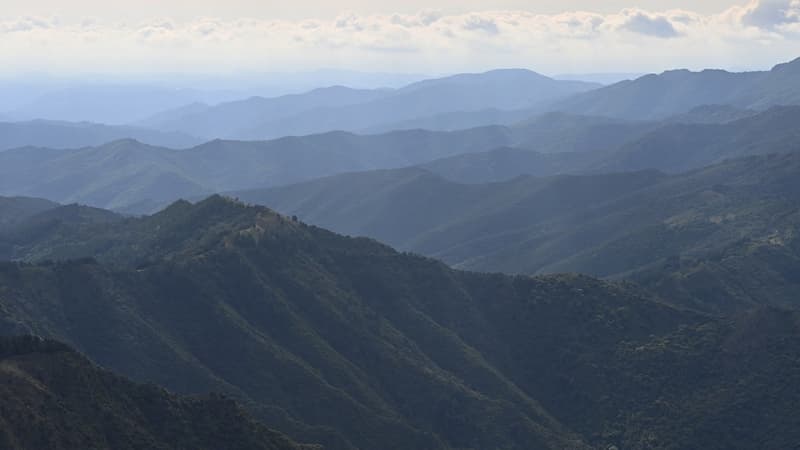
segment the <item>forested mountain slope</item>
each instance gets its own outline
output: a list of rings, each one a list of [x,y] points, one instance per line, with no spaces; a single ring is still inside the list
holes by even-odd
[[[175,396],[156,386],[137,384],[99,368],[71,348],[58,342],[29,336],[17,337],[0,337],[0,447],[10,450],[46,449],[59,450],[86,449],[137,450],[191,448],[201,450],[312,450],[312,447],[296,445],[283,435],[268,429],[254,420],[231,400],[218,396],[188,398]]]
[[[371,240],[342,237],[256,207],[248,207],[215,196],[194,206],[183,201],[152,217],[79,227],[52,249],[49,258],[95,256],[95,260],[32,264],[5,263],[0,271],[0,330],[5,334],[34,333],[58,338],[78,347],[98,363],[139,380],[153,381],[180,392],[224,391],[240,399],[261,418],[300,441],[324,443],[330,448],[585,448],[593,446],[680,448],[697,444],[709,448],[782,448],[797,439],[792,406],[799,396],[791,371],[797,360],[797,317],[782,311],[764,309],[735,320],[717,319],[650,299],[634,286],[606,283],[582,276],[516,277],[458,272],[432,260],[398,253]],[[46,256],[47,239],[39,239],[37,257]]]
[[[706,263],[727,253],[747,255],[733,278],[752,281],[750,286],[728,279],[719,295],[703,295],[708,307],[725,309],[736,302],[794,304],[793,288],[797,283],[792,267],[797,267],[797,247],[800,153],[738,159],[685,174],[670,176],[651,171],[604,175],[562,176],[547,178],[521,177],[507,182],[478,185],[453,183],[420,168],[346,175],[270,190],[237,193],[245,201],[267,205],[345,234],[370,236],[400,248],[433,256],[461,268],[529,274],[574,271],[606,277],[626,277],[658,266],[662,277],[681,267],[675,261],[702,261]],[[766,251],[775,256],[754,259]],[[734,287],[736,296],[722,295]],[[752,277],[767,276],[762,283]],[[748,268],[762,267],[748,274]]]

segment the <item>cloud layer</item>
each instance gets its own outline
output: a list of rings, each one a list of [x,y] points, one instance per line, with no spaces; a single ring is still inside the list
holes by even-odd
[[[274,21],[246,19],[226,20],[211,18],[182,22],[161,18],[138,23],[107,23],[88,18],[78,23],[63,23],[57,18],[27,17],[0,21],[0,58],[7,73],[34,70],[81,72],[119,72],[281,70],[333,67],[368,70],[439,71],[478,70],[503,66],[528,67],[547,72],[649,71],[678,66],[693,68],[714,66],[729,67],[761,66],[800,56],[800,0],[763,0],[746,3],[712,15],[681,10],[651,11],[629,8],[614,14],[579,12],[545,15],[522,11],[500,11],[447,15],[427,10],[413,15],[372,15],[343,14],[332,20]]]

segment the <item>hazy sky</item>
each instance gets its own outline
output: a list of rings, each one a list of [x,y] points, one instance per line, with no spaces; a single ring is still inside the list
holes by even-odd
[[[10,74],[40,71],[55,73],[116,73],[286,71],[322,68],[439,73],[506,67],[526,67],[546,73],[630,71],[656,71],[677,67],[766,68],[774,63],[800,57],[800,0],[571,0],[549,1],[527,0],[297,0],[268,1],[242,0],[139,0],[135,2],[106,0],[0,0],[0,71]]]
[[[187,19],[201,17],[233,18],[248,17],[267,19],[299,19],[336,17],[345,10],[360,14],[415,13],[423,9],[436,9],[447,14],[495,10],[516,10],[544,14],[551,14],[569,11],[585,11],[609,13],[632,7],[657,10],[681,8],[707,13],[719,12],[740,2],[733,0],[641,0],[637,1],[625,0],[405,0],[294,0],[290,1],[238,0],[138,0],[134,2],[124,2],[108,0],[3,0],[4,15],[47,15],[56,14],[64,18],[81,18],[87,16],[118,19],[139,19],[157,16],[169,16],[176,19]]]

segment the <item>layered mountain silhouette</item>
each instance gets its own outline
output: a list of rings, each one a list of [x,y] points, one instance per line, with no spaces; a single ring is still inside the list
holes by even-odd
[[[800,132],[800,59],[760,72],[674,70],[608,85],[558,80],[522,68],[456,75],[399,85],[415,75],[362,74],[372,87],[384,78],[393,88],[327,87],[296,94],[228,101],[245,94],[137,86],[73,84],[34,99],[35,84],[4,88],[10,96],[0,132],[0,449],[264,449],[395,450],[788,449],[800,442]],[[317,72],[287,82],[282,93],[325,75]],[[357,81],[359,74],[327,72],[327,76]]]
[[[413,121],[449,113],[479,112],[485,110],[530,110],[557,99],[599,87],[595,84],[575,81],[558,81],[527,70],[499,70],[480,74],[465,74],[419,82],[396,90],[382,90],[362,91],[339,87],[316,90],[308,93],[271,99],[255,98],[239,102],[227,103],[170,119],[151,120],[143,123],[163,130],[178,131],[200,136],[240,139],[267,139],[290,135],[304,135],[336,130],[355,132],[408,128],[413,126],[390,125],[398,122]],[[472,120],[474,125],[494,124],[490,116],[480,120]],[[463,128],[467,122],[458,122],[457,128]]]
[[[796,126],[800,118],[800,106],[775,107],[759,114],[722,124],[677,124],[664,126],[620,147],[618,151],[600,163],[596,168],[605,171],[624,171],[654,168],[669,172],[677,173],[702,167],[730,158],[761,154],[795,152],[800,150],[800,131]]]
[[[474,111],[447,112],[421,118],[405,120],[372,126],[358,131],[362,134],[378,134],[398,130],[422,129],[440,131],[451,131],[493,125],[513,126],[541,113],[540,108],[533,108],[518,110],[502,110],[493,108]]]
[[[213,193],[258,186],[281,185],[349,171],[408,166],[459,153],[484,151],[513,142],[512,132],[502,127],[487,127],[456,132],[403,131],[371,136],[361,136],[340,132],[262,142],[214,141],[185,150],[175,150],[146,145],[134,140],[116,141],[103,146],[66,150],[35,148],[23,148],[0,152],[0,192],[6,195],[25,195],[52,199],[62,203],[79,202],[101,207],[149,212],[179,198],[193,198]]]
[[[174,148],[186,148],[201,144],[202,140],[182,133],[172,132],[161,132],[148,129],[125,126],[112,126],[90,123],[80,123],[37,120],[24,122],[0,122],[0,151],[27,146],[52,148],[61,149],[78,148],[102,145],[112,141],[123,139],[134,139],[146,144]]]
[[[717,296],[687,288],[680,296],[689,302],[708,302],[694,307],[725,310],[757,303],[794,304],[795,272],[799,260],[796,246],[798,186],[794,180],[800,172],[800,152],[733,160],[687,174],[670,176],[654,171],[646,171],[605,175],[561,176],[546,178],[522,177],[501,183],[479,184],[458,184],[421,168],[348,174],[286,187],[236,193],[242,200],[266,205],[345,234],[369,236],[403,249],[434,256],[463,269],[520,273],[582,272],[605,277],[633,277],[639,272],[655,272],[667,278],[700,270],[718,281]],[[687,278],[674,278],[679,287],[692,285]],[[747,274],[748,264],[755,264],[760,268]],[[665,280],[650,280],[650,284],[663,284]],[[711,260],[720,264],[712,269]]]
[[[707,316],[649,298],[636,287],[572,275],[531,278],[457,272],[435,261],[396,252],[371,240],[346,238],[260,208],[213,197],[195,205],[182,201],[151,217],[59,228],[58,237],[43,235],[19,246],[17,257],[30,260],[30,248],[42,259],[81,258],[59,262],[0,264],[0,333],[50,336],[74,345],[101,365],[138,380],[153,381],[181,393],[224,392],[240,400],[262,420],[300,441],[326,444],[326,448],[547,448],[638,447],[644,440],[657,447],[784,448],[797,441],[795,365],[800,322],[795,313],[766,307],[728,320]]]
[[[76,202],[133,213],[150,213],[179,198],[199,198],[214,192],[224,192],[285,185],[343,173],[421,165],[454,181],[472,183],[508,180],[523,173],[544,176],[557,174],[608,173],[651,168],[673,173],[698,168],[734,157],[796,150],[800,137],[796,124],[800,117],[800,107],[776,107],[761,113],[727,123],[630,122],[586,116],[546,114],[511,127],[483,127],[451,132],[410,130],[363,136],[340,132],[259,142],[213,141],[182,151],[146,145],[134,140],[121,140],[103,146],[66,150],[35,148],[22,148],[0,152],[0,193],[6,195],[40,197],[63,203]]]
[[[37,123],[40,133],[19,135],[13,146],[75,147],[100,144],[99,139],[133,138],[154,145],[185,147],[199,139],[263,140],[292,135],[305,135],[336,131],[379,133],[404,129],[423,129],[447,131],[490,125],[511,125],[547,111],[561,111],[579,115],[611,117],[630,120],[664,120],[673,116],[682,117],[683,121],[723,122],[745,117],[748,110],[762,111],[774,106],[800,104],[800,95],[796,83],[800,63],[796,60],[775,67],[771,71],[736,73],[714,70],[695,72],[676,70],[657,75],[648,75],[608,86],[578,81],[552,79],[528,70],[506,69],[477,74],[462,74],[417,82],[398,89],[358,89],[334,86],[278,97],[254,97],[220,103],[202,103],[204,97],[214,98],[213,93],[142,86],[79,86],[50,92],[28,105],[0,119],[5,121],[39,119],[87,121],[110,124],[134,124],[132,128],[108,129],[99,125],[47,123],[55,129],[40,128],[45,124]],[[711,104],[718,110],[707,110]]]
[[[116,125],[123,125],[142,120],[160,111],[196,102],[203,93],[190,89],[177,89],[154,85],[138,84],[94,83],[88,82],[79,84],[69,83],[63,87],[56,87],[47,88],[33,99],[6,114],[15,120],[24,121],[40,119],[44,120],[88,122]]]
[[[735,73],[718,70],[706,70],[699,72],[684,70],[667,71],[659,75],[649,75],[630,81],[626,81],[569,98],[553,106],[554,110],[584,114],[633,119],[662,119],[675,114],[680,114],[702,105],[728,105],[740,108],[763,110],[773,106],[800,104],[800,87],[797,82],[800,71],[800,58],[791,62],[775,66],[771,71]]]
[[[341,107],[373,101],[391,95],[393,91],[389,89],[367,90],[353,89],[341,86],[317,89],[301,94],[294,94],[271,98],[254,97],[244,100],[222,103],[214,106],[199,104],[190,105],[160,113],[142,121],[140,125],[157,129],[182,131],[191,134],[213,138],[241,138],[243,130],[258,126],[263,123],[297,115],[315,109],[329,107]],[[286,136],[293,133],[281,133],[270,137]]]
[[[674,115],[665,120],[673,123],[696,124],[724,124],[750,117],[758,113],[758,111],[750,109],[739,108],[729,105],[700,105],[684,113]]]
[[[793,152],[800,148],[800,136],[795,125],[800,118],[800,107],[775,107],[761,113],[752,113],[726,115],[729,120],[719,117],[720,107],[701,107],[688,114],[676,116],[661,122],[613,122],[594,117],[548,114],[531,121],[511,127],[516,145],[482,152],[457,155],[425,163],[419,166],[454,181],[465,183],[479,183],[509,180],[520,175],[548,176],[558,174],[610,173],[654,169],[670,173],[677,173],[700,168],[741,156]]]

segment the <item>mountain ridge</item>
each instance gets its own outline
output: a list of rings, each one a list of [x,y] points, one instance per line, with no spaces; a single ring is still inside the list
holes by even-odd
[[[791,266],[796,218],[791,211],[798,192],[791,175],[797,172],[800,153],[735,159],[683,174],[669,175],[651,170],[616,174],[566,175],[542,178],[522,176],[504,182],[472,185],[449,181],[422,168],[350,174],[261,191],[237,192],[236,197],[249,202],[270,205],[278,210],[345,234],[370,236],[407,251],[416,251],[465,269],[514,273],[545,273],[575,271],[606,277],[632,277],[640,269],[648,285],[659,284],[657,267],[665,275],[682,273],[676,261],[685,260],[686,267],[712,261],[707,258],[745,238],[751,239],[755,248],[766,248],[771,239],[784,239],[786,251],[774,252],[760,263],[746,252],[738,272],[744,272],[747,260],[761,268],[759,274],[771,276],[775,285],[785,287],[769,294],[755,284],[732,295],[728,307],[723,295],[707,295],[710,309],[735,307],[770,298],[782,307],[791,303]],[[693,288],[679,295],[672,289],[672,294],[689,302],[698,301],[700,284],[695,283]],[[784,277],[778,269],[781,260],[787,267]],[[755,283],[755,275],[740,274]]]
[[[662,119],[675,114],[680,114],[703,104],[728,104],[736,107],[762,110],[774,106],[800,104],[800,87],[793,76],[800,66],[800,59],[774,66],[770,71],[758,72],[732,72],[708,69],[698,72],[691,72],[687,70],[671,70],[658,75],[654,74],[646,75],[635,80],[625,81],[590,92],[576,95],[553,106],[557,110],[568,112],[633,119]]]
[[[335,130],[356,132],[381,127],[385,131],[388,124],[442,114],[492,109],[507,110],[531,108],[546,101],[600,86],[595,84],[573,81],[558,81],[525,69],[511,70],[499,70],[478,74],[463,74],[417,82],[395,90],[379,90],[359,91],[341,87],[327,88],[357,94],[352,101],[336,102],[312,100],[307,105],[297,108],[292,101],[299,99],[313,99],[328,92],[324,89],[311,91],[304,94],[268,99],[253,99],[244,102],[259,102],[264,104],[281,103],[273,112],[265,112],[253,106],[250,116],[243,118],[230,109],[243,102],[223,104],[187,117],[184,124],[147,122],[149,126],[164,130],[182,131],[211,138],[226,138],[254,140],[273,139],[281,136],[314,134]],[[479,120],[475,125],[492,125]],[[232,126],[222,125],[231,122]]]
[[[106,125],[87,122],[71,122],[44,120],[33,120],[22,122],[0,122],[0,151],[23,147],[44,147],[60,149],[76,148],[101,145],[118,139],[131,138],[153,145],[174,148],[186,148],[199,144],[202,140],[186,134],[175,132],[164,132],[142,128]]]
[[[770,308],[738,320],[721,319],[668,304],[627,283],[606,282],[579,275],[557,275],[533,278],[453,271],[437,261],[397,252],[372,240],[347,238],[268,211],[215,196],[199,203],[179,202],[154,216],[86,227],[59,237],[60,247],[37,253],[40,263],[0,263],[0,334],[31,332],[72,343],[101,364],[137,379],[155,381],[182,393],[221,390],[244,402],[258,417],[301,441],[322,443],[329,448],[582,448],[635,447],[644,440],[669,449],[695,442],[707,446],[719,441],[727,448],[749,448],[769,435],[769,448],[782,448],[796,437],[791,406],[797,397],[792,368],[797,358],[798,314]],[[754,419],[746,433],[731,432],[742,424],[736,417]],[[695,400],[678,415],[673,406],[689,399]],[[769,384],[776,376],[786,380],[787,390]],[[780,327],[761,328],[777,319]],[[776,419],[768,424],[760,413]]]

